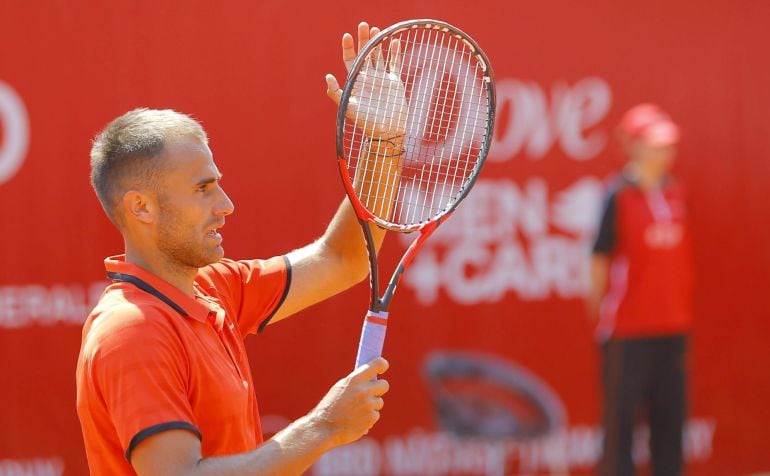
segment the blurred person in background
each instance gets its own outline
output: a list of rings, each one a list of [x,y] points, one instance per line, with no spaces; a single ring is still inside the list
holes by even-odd
[[[594,320],[603,355],[604,410],[603,415],[604,439],[599,471],[602,476],[623,476],[635,474],[632,453],[632,436],[639,411],[646,408],[649,419],[652,472],[654,476],[678,475],[682,473],[682,429],[685,416],[686,386],[685,355],[692,318],[692,285],[691,242],[683,189],[670,174],[680,135],[679,128],[660,107],[650,104],[639,104],[625,113],[618,127],[618,139],[628,164],[610,183],[591,259],[591,282],[588,300],[588,313]]]

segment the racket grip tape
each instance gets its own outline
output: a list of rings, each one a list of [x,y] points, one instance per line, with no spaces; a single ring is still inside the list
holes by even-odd
[[[383,311],[379,312],[370,310],[365,317],[359,345],[355,369],[377,357],[381,356],[387,327],[387,319],[388,313]]]

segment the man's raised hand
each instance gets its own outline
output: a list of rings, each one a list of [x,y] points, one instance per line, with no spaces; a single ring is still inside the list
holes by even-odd
[[[346,110],[346,117],[351,120],[369,137],[391,139],[403,136],[406,126],[407,112],[406,89],[401,79],[402,55],[402,46],[399,40],[393,39],[385,52],[381,44],[371,51],[357,75]],[[370,27],[365,21],[358,24],[358,48],[354,48],[354,40],[352,35],[345,33],[342,38],[342,55],[346,68],[350,72],[357,55],[371,39],[379,33],[378,27]],[[327,94],[337,105],[341,102],[342,90],[335,76],[331,74],[326,74]]]

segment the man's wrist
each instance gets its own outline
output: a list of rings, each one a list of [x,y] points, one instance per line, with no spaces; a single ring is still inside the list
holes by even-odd
[[[370,153],[373,153],[380,157],[395,157],[403,155],[403,141],[404,137],[403,133],[398,135],[378,137],[373,137],[366,139],[366,145]]]
[[[296,428],[307,441],[312,441],[317,448],[324,453],[339,445],[335,440],[335,433],[329,423],[321,417],[315,414],[315,410],[310,413],[296,420],[292,425],[296,425]]]

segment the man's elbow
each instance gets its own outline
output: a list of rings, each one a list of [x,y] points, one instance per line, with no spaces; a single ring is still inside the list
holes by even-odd
[[[349,287],[354,286],[366,280],[369,275],[369,269],[368,262],[359,262],[355,261],[348,265],[348,270],[347,274],[349,277]]]
[[[369,266],[368,255],[357,250],[353,253],[348,249],[337,249],[329,246],[325,243],[321,243],[320,250],[321,261],[335,269],[333,275],[342,290],[347,289],[360,283],[368,277],[369,273]]]

